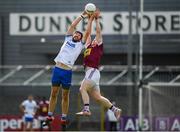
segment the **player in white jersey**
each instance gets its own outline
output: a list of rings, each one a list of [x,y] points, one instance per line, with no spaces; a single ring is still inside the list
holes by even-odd
[[[75,29],[77,25],[84,17],[88,16],[85,11],[84,11],[81,15],[74,20],[70,26],[66,34],[64,42],[56,58],[55,59],[56,64],[53,70],[52,81],[51,79],[52,84],[50,97],[49,102],[48,116],[46,122],[44,122],[44,125],[46,125],[53,120],[53,113],[55,109],[56,104],[58,95],[61,87],[62,92],[61,109],[62,109],[61,122],[62,125],[66,125],[68,123],[67,121],[67,117],[69,106],[69,96],[71,83],[72,73],[72,68],[77,58],[81,52],[81,51],[84,47],[84,43],[86,42],[87,38],[89,35],[86,29],[84,35],[79,31],[75,31]],[[87,28],[89,27],[90,29],[89,23],[90,19],[89,18]]]
[[[24,124],[23,129],[24,131],[28,130],[28,126],[29,126],[29,130],[32,131],[33,127],[33,122],[34,116],[36,112],[37,108],[37,104],[36,103],[33,99],[33,96],[31,95],[29,95],[27,100],[25,100],[21,103],[20,108],[23,113],[24,113],[23,118]]]
[[[56,63],[60,62],[68,66],[69,68],[69,69],[73,67],[74,63],[81,52],[81,51],[84,47],[83,43],[81,42],[83,41],[77,41],[73,40],[73,36],[71,35],[67,35],[65,38],[65,40],[61,48],[61,49],[58,54],[56,58],[54,59]],[[82,34],[78,31],[76,31],[75,34],[81,34],[81,38],[82,36]]]

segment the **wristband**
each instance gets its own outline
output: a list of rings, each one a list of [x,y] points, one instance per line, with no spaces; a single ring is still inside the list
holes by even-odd
[[[79,16],[83,19],[86,18],[82,15]]]

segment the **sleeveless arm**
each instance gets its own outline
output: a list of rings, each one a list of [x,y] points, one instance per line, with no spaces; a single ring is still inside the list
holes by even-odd
[[[68,30],[66,34],[67,35],[72,35],[75,30],[75,29],[78,24],[83,18],[87,17],[87,14],[84,10],[83,13],[74,20],[68,29]]]
[[[90,40],[91,31],[92,29],[91,30],[92,27],[92,23],[94,19],[94,18],[93,14],[89,19],[88,21],[87,28],[83,36],[82,42],[85,43],[87,43],[87,39],[89,43]]]
[[[95,39],[97,40],[99,45],[102,44],[102,36],[101,29],[98,17],[96,20],[95,18],[96,28],[96,35]]]
[[[80,16],[76,18],[72,23],[68,29],[67,33],[65,34],[68,35],[72,35],[75,30],[75,29],[78,24],[82,19],[82,17]]]

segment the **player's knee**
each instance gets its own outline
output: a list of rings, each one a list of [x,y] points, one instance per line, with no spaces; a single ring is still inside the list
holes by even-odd
[[[52,92],[51,97],[56,98],[58,94],[54,92]]]
[[[52,89],[52,92],[51,97],[55,97],[54,98],[58,96],[58,89]]]
[[[67,101],[69,98],[69,94],[67,93],[63,93],[62,95],[62,99],[65,101]]]
[[[79,91],[82,93],[85,89],[82,87],[80,87]]]

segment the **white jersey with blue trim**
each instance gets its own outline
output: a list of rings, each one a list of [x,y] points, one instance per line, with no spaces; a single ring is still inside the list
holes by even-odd
[[[82,50],[84,47],[83,43],[81,41],[79,42],[73,42],[72,39],[72,35],[69,35],[65,37],[65,40],[58,54],[54,60],[56,63],[59,62],[60,62],[67,65],[72,68],[76,60],[80,54]]]
[[[22,106],[24,106],[25,110],[25,116],[29,117],[33,117],[35,113],[36,108],[37,110],[37,105],[35,101],[34,100],[30,101],[28,100],[26,100],[22,102]]]

